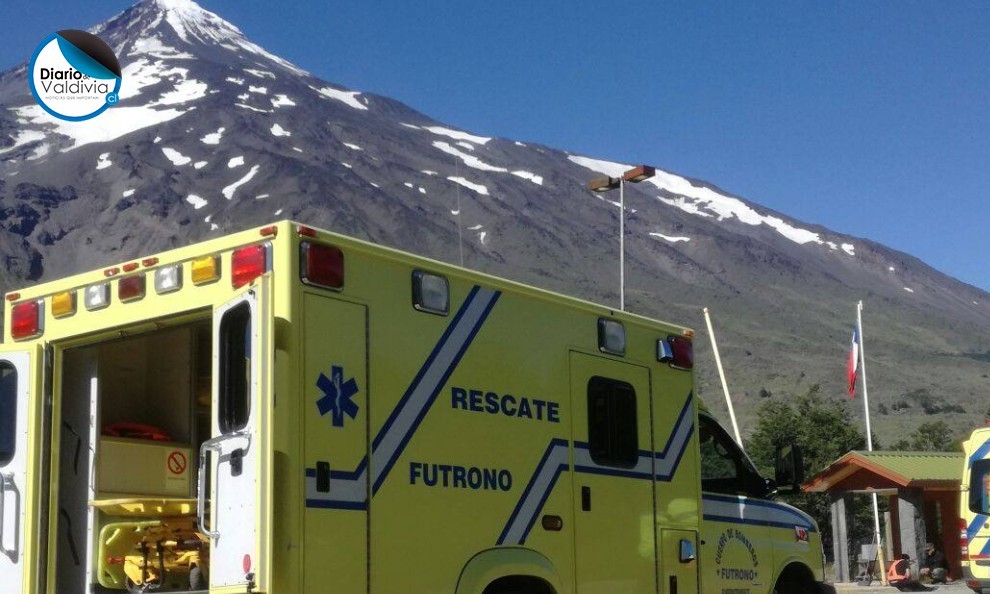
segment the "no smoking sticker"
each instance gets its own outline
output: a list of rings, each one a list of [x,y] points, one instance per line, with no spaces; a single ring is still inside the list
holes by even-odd
[[[187,459],[184,453],[178,451],[174,451],[168,456],[167,465],[169,472],[175,475],[180,475],[184,473],[187,467]]]

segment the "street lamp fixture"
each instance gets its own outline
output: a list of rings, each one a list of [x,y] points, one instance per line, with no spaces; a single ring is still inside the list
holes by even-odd
[[[625,213],[624,202],[624,182],[637,183],[655,176],[655,168],[647,165],[640,165],[626,171],[619,177],[607,177],[595,179],[589,182],[589,187],[593,192],[603,193],[619,187],[620,193],[620,310],[624,311],[624,217]]]

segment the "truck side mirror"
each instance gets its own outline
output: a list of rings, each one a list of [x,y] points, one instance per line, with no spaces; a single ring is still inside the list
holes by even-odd
[[[804,470],[802,453],[800,447],[792,443],[785,445],[778,445],[775,449],[775,481],[779,493],[793,493],[800,492],[801,486],[804,481]]]

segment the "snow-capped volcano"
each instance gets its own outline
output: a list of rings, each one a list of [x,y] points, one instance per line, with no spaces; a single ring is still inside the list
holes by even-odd
[[[465,266],[602,302],[617,302],[618,196],[590,193],[586,181],[600,174],[617,175],[629,166],[551,148],[454,129],[391,99],[331,84],[254,44],[237,27],[189,0],[144,0],[92,30],[114,49],[123,69],[120,103],[96,119],[75,123],[52,119],[31,98],[24,64],[0,74],[0,287],[4,289],[114,262],[275,219],[292,218],[455,263],[461,235]],[[990,328],[990,295],[941,274],[908,255],[774,212],[701,181],[659,170],[655,178],[626,188],[627,307],[634,312],[699,326],[702,305],[714,310],[734,393],[745,419],[763,394],[786,395],[817,384],[838,395],[855,300],[866,299],[872,327],[870,352],[883,363],[870,369],[877,403],[906,402],[905,415],[931,410],[911,402],[920,389],[943,396],[969,414],[983,414],[984,375],[990,373],[984,335]],[[714,372],[699,348],[701,388],[713,386]],[[876,419],[881,435],[899,422],[893,415]]]

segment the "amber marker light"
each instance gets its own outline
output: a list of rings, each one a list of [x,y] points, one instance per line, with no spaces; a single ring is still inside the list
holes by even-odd
[[[70,291],[52,295],[52,317],[59,318],[70,316],[76,313],[76,291]]]
[[[221,276],[219,255],[211,255],[191,261],[191,277],[194,285],[200,285],[212,282],[217,281]]]

